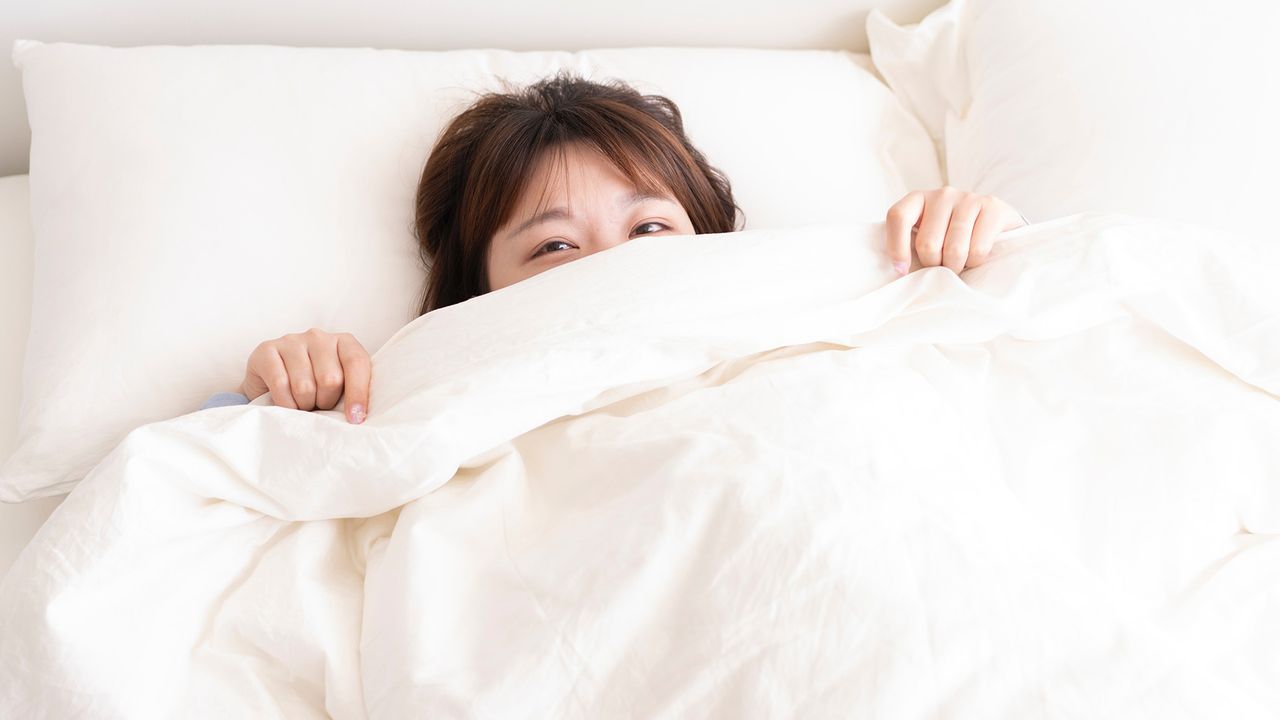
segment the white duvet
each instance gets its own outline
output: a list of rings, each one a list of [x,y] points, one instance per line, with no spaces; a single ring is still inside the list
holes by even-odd
[[[63,503],[0,584],[0,712],[12,718],[428,717],[1259,718],[1280,716],[1280,254],[1266,245],[1207,230],[1087,214],[1006,233],[988,264],[962,275],[933,267],[894,281],[877,226],[817,227],[636,241],[412,322],[376,353],[370,420],[352,427],[336,411],[308,413],[255,404],[205,411],[136,429]]]

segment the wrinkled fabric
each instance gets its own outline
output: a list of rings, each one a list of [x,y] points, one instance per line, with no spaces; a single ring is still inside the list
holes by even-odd
[[[20,717],[447,717],[1262,718],[1280,709],[1280,356],[1280,256],[1264,243],[1204,228],[1085,214],[1005,233],[987,264],[963,273],[933,267],[895,278],[877,225],[821,226],[635,240],[413,321],[376,352],[369,420],[352,426],[336,411],[306,413],[254,403],[206,410],[134,430],[64,501],[0,585],[0,706]]]

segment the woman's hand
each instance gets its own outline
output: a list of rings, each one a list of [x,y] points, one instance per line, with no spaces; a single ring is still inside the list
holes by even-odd
[[[909,193],[891,207],[887,213],[886,226],[888,251],[895,270],[901,275],[907,274],[911,264],[911,253],[913,244],[923,267],[944,265],[958,274],[967,267],[975,267],[985,262],[997,234],[1027,224],[1018,212],[998,198],[961,191],[949,186],[930,191],[916,191]]]
[[[334,408],[345,389],[344,410],[350,423],[362,423],[367,415],[371,370],[370,357],[361,344],[349,333],[330,334],[313,328],[304,333],[290,334],[259,344],[250,355],[240,392],[251,400],[269,391],[275,406],[306,410]]]

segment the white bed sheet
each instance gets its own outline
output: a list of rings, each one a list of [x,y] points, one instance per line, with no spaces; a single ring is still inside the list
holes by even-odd
[[[935,267],[895,280],[876,225],[637,240],[413,322],[377,351],[371,419],[353,427],[336,412],[305,413],[250,404],[196,413],[136,430],[66,499],[0,586],[0,704],[28,717],[367,717],[452,716],[659,717],[1264,718],[1280,707],[1280,495],[1280,365],[1280,251],[1215,231],[1105,216],[1077,216],[1006,234],[989,263],[963,276]]]

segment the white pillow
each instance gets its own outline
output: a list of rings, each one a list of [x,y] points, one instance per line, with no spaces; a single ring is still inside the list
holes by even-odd
[[[873,62],[896,93],[924,121],[944,157],[949,184],[1002,197],[1034,220],[1091,210],[1126,212],[1217,226],[1276,237],[1274,210],[1280,185],[1280,46],[1273,37],[1280,24],[1280,3],[1233,0],[1218,2],[1113,2],[1109,0],[954,0],[913,27],[897,27],[880,12],[871,12],[867,25]]]
[[[29,328],[32,263],[32,236],[29,208],[29,184],[26,174],[0,178],[0,457],[5,457],[13,448],[17,431],[17,416],[21,393],[20,386],[23,356]]]
[[[501,77],[521,84],[567,67],[596,78],[616,77],[671,97],[683,110],[690,138],[729,176],[749,227],[881,218],[888,205],[908,189],[941,183],[929,135],[855,55],[843,52],[722,49],[624,49],[574,53],[426,52],[238,46],[112,48],[19,40],[13,54],[22,75],[32,133],[30,192],[36,246],[31,333],[25,366],[19,445],[0,475],[0,499],[13,500],[67,491],[133,427],[194,410],[210,393],[237,387],[249,352],[260,341],[311,327],[351,332],[372,352],[414,315],[423,276],[412,235],[412,198],[426,156],[443,125]]]

